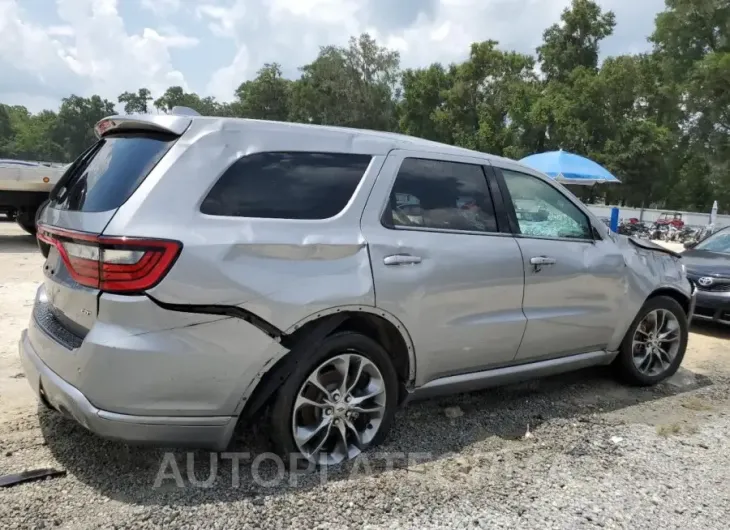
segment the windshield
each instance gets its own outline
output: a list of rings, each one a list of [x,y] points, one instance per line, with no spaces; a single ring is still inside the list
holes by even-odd
[[[718,232],[717,232],[695,246],[696,249],[725,254],[730,254],[730,230],[724,229]]]

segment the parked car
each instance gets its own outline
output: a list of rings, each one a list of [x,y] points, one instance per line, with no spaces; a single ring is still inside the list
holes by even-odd
[[[37,211],[47,198],[51,189],[60,178],[67,165],[61,164],[4,159],[0,159],[0,213],[4,213],[10,220],[14,220],[24,230],[31,234],[35,233],[35,222]]]
[[[321,464],[335,464],[379,443],[390,429],[396,408],[407,400],[476,389],[598,365],[611,365],[630,384],[653,385],[674,374],[683,359],[694,296],[678,255],[652,244],[614,234],[566,189],[540,173],[511,160],[401,135],[323,126],[211,117],[157,115],[110,117],[96,126],[100,141],[76,162],[41,213],[38,236],[51,246],[28,329],[21,336],[20,351],[27,379],[43,402],[100,435],[134,442],[226,448],[236,425],[267,420],[276,449]],[[518,219],[515,204],[529,201],[540,215]]]
[[[686,250],[682,253],[688,276],[697,288],[695,319],[702,320],[711,320],[725,324],[730,324],[730,227],[724,227],[698,242],[692,241],[685,243]]]

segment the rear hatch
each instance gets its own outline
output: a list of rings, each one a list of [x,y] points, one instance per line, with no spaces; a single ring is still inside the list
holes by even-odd
[[[180,252],[179,242],[104,236],[104,230],[117,211],[131,196],[175,142],[181,132],[152,127],[145,122],[135,130],[134,123],[122,118],[123,127],[104,126],[104,120],[96,127],[100,139],[71,165],[51,192],[49,203],[38,219],[38,238],[50,244],[51,248],[44,267],[44,295],[36,306],[34,316],[39,326],[68,348],[78,347],[97,318],[98,298],[102,291],[130,294],[142,292],[158,282]]]

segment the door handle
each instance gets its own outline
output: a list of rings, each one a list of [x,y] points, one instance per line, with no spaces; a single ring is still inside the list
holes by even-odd
[[[531,257],[530,262],[533,266],[533,272],[537,273],[540,272],[543,266],[552,265],[556,263],[556,259],[543,256]]]
[[[550,258],[545,256],[536,256],[538,257],[533,257],[530,259],[530,263],[537,266],[544,265],[552,265],[556,263],[556,261],[554,258]]]
[[[386,256],[383,260],[384,264],[389,266],[394,265],[417,264],[422,262],[422,257],[405,254],[397,254],[395,255]]]

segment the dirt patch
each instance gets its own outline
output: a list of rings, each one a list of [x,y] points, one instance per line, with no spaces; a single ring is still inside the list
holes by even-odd
[[[21,330],[27,327],[36,290],[43,277],[42,272],[43,258],[36,245],[35,239],[24,232],[15,223],[7,222],[3,219],[0,223],[0,422],[7,421],[19,412],[35,406],[36,400],[22,374],[22,369],[18,356],[18,342]]]

